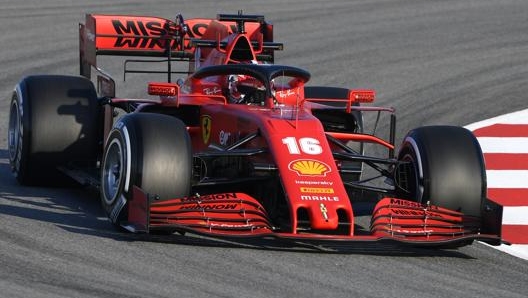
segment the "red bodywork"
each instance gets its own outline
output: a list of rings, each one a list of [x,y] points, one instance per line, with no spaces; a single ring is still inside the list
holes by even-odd
[[[359,103],[373,102],[374,92],[370,90],[349,90],[347,96],[338,98],[309,98],[305,96],[305,84],[310,76],[292,68],[287,82],[274,86],[273,96],[268,95],[258,104],[232,104],[225,93],[230,75],[225,69],[252,71],[267,68],[263,73],[272,73],[275,67],[280,71],[280,65],[262,65],[274,60],[274,51],[282,49],[282,45],[273,42],[273,26],[257,18],[253,21],[245,20],[242,31],[238,20],[191,19],[184,21],[172,21],[155,17],[99,15],[87,15],[86,25],[81,25],[81,73],[89,78],[91,65],[97,67],[96,55],[116,55],[170,57],[188,62],[188,76],[183,83],[153,83],[149,85],[149,93],[160,98],[148,100],[113,99],[114,103],[139,101],[136,111],[154,105],[170,108],[197,107],[198,117],[188,128],[196,160],[224,154],[229,158],[241,157],[251,165],[253,172],[273,173],[281,193],[281,198],[287,205],[289,221],[279,227],[273,220],[267,205],[272,199],[265,197],[255,197],[235,187],[233,191],[206,192],[208,177],[199,177],[195,187],[203,192],[183,198],[176,198],[159,202],[136,186],[128,206],[129,220],[122,226],[134,232],[148,232],[156,230],[188,231],[219,236],[271,236],[284,238],[353,241],[388,239],[419,244],[438,244],[461,243],[476,239],[495,244],[500,243],[500,235],[480,233],[478,220],[454,211],[387,196],[380,199],[372,213],[370,231],[358,233],[355,228],[354,202],[362,199],[349,196],[342,179],[342,164],[336,161],[335,154],[348,154],[343,145],[349,142],[372,143],[386,148],[387,152],[394,152],[394,143],[369,134],[327,130],[313,111],[338,105],[344,113],[368,111],[393,113],[393,109],[359,106]],[[251,174],[252,180],[244,181],[243,177],[237,177],[238,184],[258,183],[258,174]],[[100,79],[100,87],[113,90],[112,80]],[[246,78],[247,73],[238,74],[245,83],[258,87],[256,82]]]

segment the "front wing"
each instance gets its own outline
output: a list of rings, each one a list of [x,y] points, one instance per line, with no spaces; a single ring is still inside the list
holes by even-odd
[[[240,193],[226,193],[160,201],[155,201],[139,188],[134,186],[133,196],[128,205],[128,221],[122,223],[122,227],[134,233],[149,233],[155,231],[172,231],[187,232],[218,237],[261,237],[291,240],[349,243],[364,242],[389,241],[422,246],[454,246],[468,244],[475,240],[482,241],[492,245],[500,245],[502,241],[500,236],[502,209],[499,205],[486,205],[488,209],[483,219],[468,217],[458,212],[435,206],[427,206],[414,202],[391,198],[385,198],[378,202],[372,215],[370,232],[350,235],[344,235],[298,232],[284,232],[273,226],[265,210],[257,200],[246,194]]]

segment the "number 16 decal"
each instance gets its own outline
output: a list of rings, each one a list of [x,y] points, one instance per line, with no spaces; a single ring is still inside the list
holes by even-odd
[[[290,154],[299,154],[303,153],[313,155],[317,155],[322,153],[322,147],[320,146],[320,142],[316,139],[307,137],[301,138],[297,141],[296,137],[287,137],[282,139],[282,143],[286,145]]]

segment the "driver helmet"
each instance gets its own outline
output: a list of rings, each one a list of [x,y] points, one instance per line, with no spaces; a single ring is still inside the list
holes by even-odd
[[[245,104],[257,104],[262,105],[265,99],[265,86],[257,79],[251,76],[247,75],[229,75],[227,81],[228,79],[228,100],[230,103]]]
[[[240,75],[229,75],[228,78],[228,99],[229,103],[242,103],[244,98],[244,95],[238,90],[238,86],[240,79]]]

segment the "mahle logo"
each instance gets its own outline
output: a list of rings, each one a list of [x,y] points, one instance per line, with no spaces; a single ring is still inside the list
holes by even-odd
[[[331,171],[330,167],[326,164],[320,161],[308,159],[303,159],[301,160],[296,160],[291,162],[288,166],[289,170],[296,172],[300,176],[311,176],[324,177],[327,173]]]

